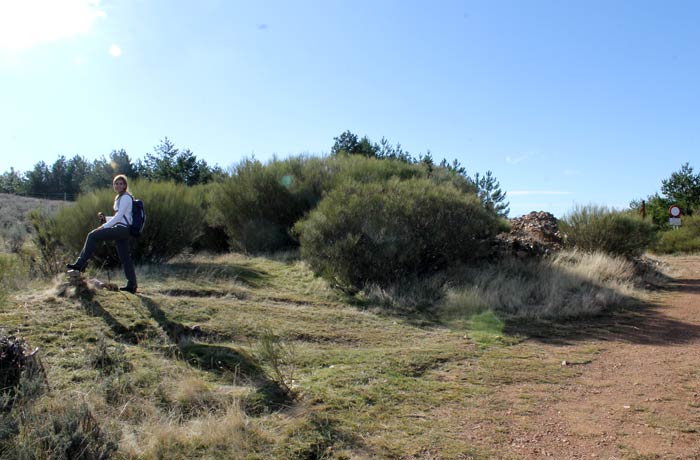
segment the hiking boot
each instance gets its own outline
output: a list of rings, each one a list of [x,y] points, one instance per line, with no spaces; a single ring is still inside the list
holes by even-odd
[[[72,263],[66,264],[66,266],[69,270],[75,270],[81,272],[85,269],[81,266],[75,263]]]
[[[123,287],[119,287],[119,291],[123,291],[133,293],[131,294],[135,294],[137,291],[137,287],[125,286]]]

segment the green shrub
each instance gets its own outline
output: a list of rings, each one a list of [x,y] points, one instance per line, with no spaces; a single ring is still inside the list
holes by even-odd
[[[295,349],[293,344],[285,341],[271,330],[267,329],[262,332],[260,339],[255,351],[259,361],[265,365],[268,369],[268,375],[277,386],[283,390],[287,397],[293,397],[294,393],[292,389],[289,385],[293,382],[294,373]]]
[[[331,191],[307,217],[295,226],[301,245],[301,254],[314,271],[343,289],[355,291],[369,284],[387,286],[408,277],[438,270],[453,262],[477,259],[486,253],[489,239],[498,231],[499,223],[497,216],[483,208],[475,194],[466,194],[449,184],[437,184],[427,179],[415,179],[405,180],[393,179],[383,183],[367,183],[349,182]]]
[[[224,253],[230,251],[228,237],[223,226],[216,224],[212,211],[212,203],[217,184],[212,182],[207,184],[192,187],[197,202],[200,203],[205,214],[205,218],[202,230],[200,234],[194,241],[192,246],[193,252]]]
[[[28,271],[20,256],[13,254],[0,253],[0,301],[12,290],[16,289],[24,284],[28,277]]]
[[[602,206],[592,205],[578,206],[560,221],[561,228],[566,237],[566,242],[568,246],[577,248],[588,252],[601,251],[609,254],[630,257],[639,255],[654,242],[656,236],[653,224],[634,214],[630,213],[612,210]]]
[[[286,230],[303,214],[303,209],[295,201],[295,197],[290,189],[295,179],[286,180],[277,173],[256,160],[245,160],[235,168],[232,178],[220,184],[213,200],[215,222],[224,227],[232,247],[239,250],[255,252],[273,250],[289,246],[293,241]]]
[[[24,253],[34,274],[40,274],[46,276],[52,276],[64,270],[64,250],[58,238],[58,228],[56,224],[56,220],[43,209],[36,209],[28,214],[29,221],[32,228],[31,239],[35,252]]]
[[[4,247],[10,252],[16,254],[20,252],[25,241],[28,231],[27,233],[26,225],[20,222],[16,222],[4,231]]]
[[[164,261],[188,249],[201,233],[204,219],[204,210],[194,190],[184,185],[162,182],[133,181],[128,187],[136,198],[144,202],[147,217],[143,235],[131,242],[131,254],[136,263],[150,262],[155,263]],[[97,212],[101,211],[108,215],[113,213],[114,191],[102,190],[81,196],[72,206],[62,209],[56,217],[57,238],[75,257],[79,254],[88,233],[99,225],[96,216]],[[98,245],[95,255],[95,261],[99,264],[109,257],[114,261],[118,260],[114,244]]]
[[[449,183],[466,192],[472,192],[476,190],[469,180],[442,167],[429,167],[419,164],[410,164],[396,160],[369,158],[358,155],[345,155],[322,158],[302,156],[293,157],[283,160],[274,159],[267,164],[247,159],[236,166],[231,177],[220,184],[212,199],[212,223],[224,228],[234,249],[252,252],[269,252],[295,247],[298,243],[289,231],[295,223],[318,204],[324,194],[349,181],[363,183],[384,182],[392,178],[404,179],[428,178],[437,183]]]
[[[667,230],[661,234],[658,242],[654,247],[654,252],[665,253],[673,253],[696,252],[700,251],[700,216],[694,215],[682,218],[682,225],[677,229]]]

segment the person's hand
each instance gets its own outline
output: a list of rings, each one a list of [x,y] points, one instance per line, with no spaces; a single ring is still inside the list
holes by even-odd
[[[100,223],[104,224],[105,222],[106,224],[106,219],[105,215],[101,212],[98,212],[97,216]]]

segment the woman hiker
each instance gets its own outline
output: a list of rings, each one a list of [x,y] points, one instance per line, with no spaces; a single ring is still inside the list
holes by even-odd
[[[102,225],[89,233],[87,237],[83,248],[77,260],[71,264],[67,264],[68,269],[83,271],[86,267],[88,261],[92,256],[98,241],[114,240],[116,243],[118,255],[123,267],[127,282],[126,286],[118,288],[122,291],[137,293],[137,282],[133,263],[129,253],[129,242],[132,237],[129,228],[132,222],[132,211],[133,197],[128,191],[127,178],[123,175],[117,175],[113,180],[113,188],[117,195],[115,199],[113,208],[115,212],[115,216],[105,216],[101,211],[97,215]]]

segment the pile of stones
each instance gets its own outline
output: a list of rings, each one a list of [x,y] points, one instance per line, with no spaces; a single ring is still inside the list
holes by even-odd
[[[534,212],[510,220],[511,232],[497,235],[494,247],[495,254],[501,256],[509,255],[521,258],[535,258],[547,256],[560,251],[563,246],[563,239],[556,219],[553,214],[543,211]]]

